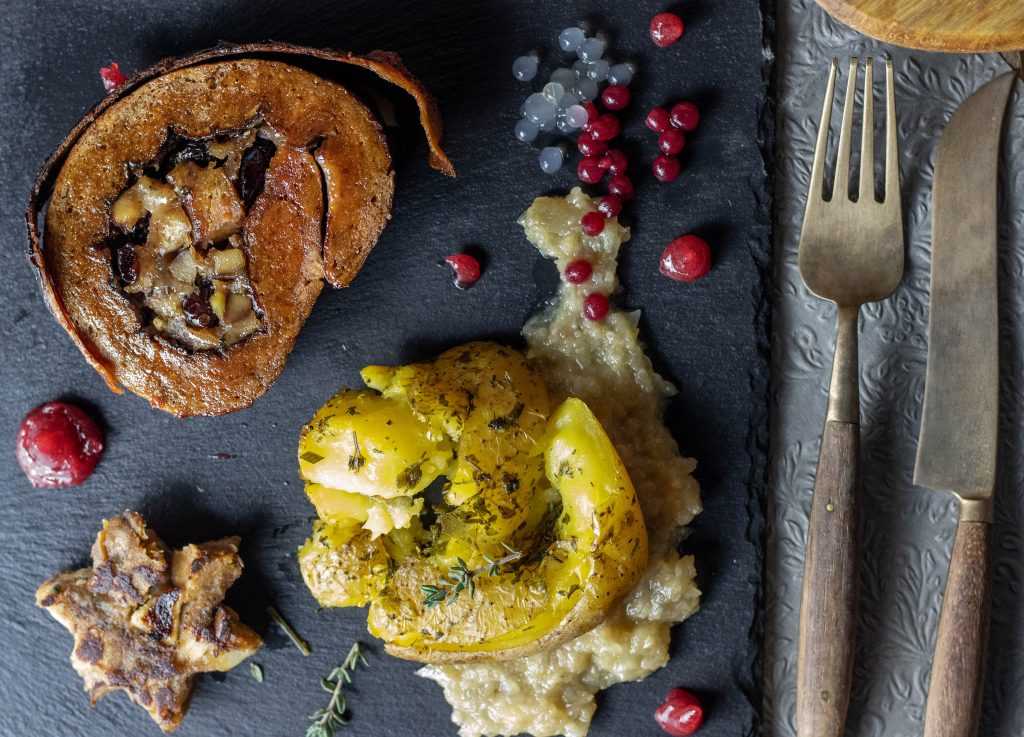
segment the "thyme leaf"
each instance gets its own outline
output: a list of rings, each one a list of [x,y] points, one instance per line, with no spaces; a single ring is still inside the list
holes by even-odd
[[[462,591],[467,591],[471,600],[475,594],[475,578],[485,573],[491,577],[500,574],[501,567],[522,558],[524,554],[505,542],[501,542],[502,547],[510,553],[496,560],[484,555],[486,565],[472,570],[461,557],[457,559],[457,564],[449,567],[448,579],[443,579],[436,584],[422,584],[421,589],[425,596],[421,603],[427,608],[431,609],[443,603],[450,605],[457,601]]]
[[[306,737],[333,737],[335,730],[349,722],[344,686],[351,683],[351,677],[357,665],[362,664],[365,668],[368,664],[357,641],[353,645],[341,665],[333,669],[329,675],[321,680],[321,687],[331,695],[330,700],[325,708],[310,714],[311,724],[307,727]]]

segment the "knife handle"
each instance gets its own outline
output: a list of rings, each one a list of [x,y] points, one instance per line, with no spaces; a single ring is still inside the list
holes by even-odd
[[[830,420],[825,423],[813,494],[805,561],[798,647],[796,720],[798,737],[840,737],[843,733],[851,685],[858,594],[859,502],[861,488],[859,424]]]
[[[992,526],[987,522],[961,521],[958,526],[950,563],[939,623],[927,700],[924,737],[972,737],[977,734],[983,692],[984,664],[987,645],[990,605],[989,551]]]

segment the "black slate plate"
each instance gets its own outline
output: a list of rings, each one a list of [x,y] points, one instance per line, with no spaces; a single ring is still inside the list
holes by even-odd
[[[241,533],[246,572],[228,596],[245,620],[267,635],[268,647],[258,656],[267,680],[257,685],[244,666],[225,676],[202,676],[180,735],[302,735],[307,714],[325,703],[318,683],[357,638],[368,644],[370,665],[351,688],[351,735],[455,735],[440,688],[415,676],[415,665],[388,658],[365,633],[362,612],[318,611],[299,580],[293,553],[308,532],[312,513],[296,476],[295,449],[298,428],[339,385],[354,383],[363,364],[421,359],[461,341],[487,336],[516,342],[522,322],[549,290],[555,274],[525,240],[514,220],[537,194],[576,183],[569,168],[553,178],[539,172],[535,152],[512,140],[511,130],[527,87],[510,76],[511,59],[525,50],[553,46],[559,29],[584,17],[611,32],[611,55],[639,62],[626,132],[633,160],[650,162],[655,140],[640,122],[650,105],[686,96],[701,103],[706,118],[687,149],[684,175],[672,185],[656,185],[644,165],[637,167],[638,202],[631,211],[635,237],[623,254],[624,304],[644,309],[642,326],[658,368],[682,388],[668,418],[684,452],[697,458],[706,507],[684,547],[695,553],[704,597],[702,611],[675,632],[672,663],[644,682],[615,687],[601,696],[591,735],[659,735],[651,714],[668,689],[681,684],[699,693],[707,706],[706,736],[754,734],[760,697],[756,611],[759,604],[766,384],[765,289],[770,218],[763,151],[769,150],[762,12],[759,0],[695,0],[682,9],[689,26],[681,44],[662,52],[645,39],[647,22],[660,5],[603,2],[324,2],[296,4],[263,0],[153,2],[44,0],[30,4],[7,2],[0,151],[0,189],[8,284],[0,292],[0,308],[7,326],[0,369],[0,436],[12,440],[22,414],[43,401],[70,397],[96,412],[108,429],[108,450],[94,477],[80,489],[40,492],[29,487],[9,451],[0,452],[1,637],[5,666],[0,675],[0,735],[158,733],[145,714],[119,694],[91,709],[67,660],[72,642],[62,628],[32,604],[35,586],[55,571],[84,563],[101,518],[129,506],[141,510],[167,540],[176,544]],[[103,93],[96,70],[114,59],[129,71],[219,42],[269,39],[355,50],[396,50],[436,95],[446,119],[446,147],[460,175],[452,181],[429,169],[420,131],[407,127],[397,132],[397,189],[393,220],[351,289],[323,293],[279,381],[252,409],[223,418],[175,420],[134,397],[111,395],[48,314],[24,253],[21,215],[31,180],[48,151]],[[656,274],[657,257],[670,238],[692,230],[712,241],[717,264],[711,277],[692,286],[677,285]],[[485,278],[473,290],[458,293],[435,262],[445,254],[476,243],[490,254]],[[272,600],[313,645],[313,656],[304,659],[268,621],[263,608]]]

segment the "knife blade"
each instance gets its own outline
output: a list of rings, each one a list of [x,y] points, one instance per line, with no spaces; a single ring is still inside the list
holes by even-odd
[[[935,490],[954,493],[960,500],[960,512],[940,618],[925,717],[925,737],[967,737],[976,734],[981,703],[984,654],[988,627],[988,555],[996,466],[999,388],[997,269],[997,179],[1000,136],[1006,105],[1015,76],[1012,72],[996,78],[970,96],[950,118],[939,145],[934,176],[931,286],[926,383],[914,478],[916,484]]]

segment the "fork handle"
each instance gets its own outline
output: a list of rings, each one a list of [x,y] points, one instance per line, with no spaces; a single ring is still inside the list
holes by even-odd
[[[989,552],[992,525],[984,521],[959,521],[951,558],[938,629],[927,702],[924,733],[925,737],[972,737],[977,734],[983,691],[983,670],[987,641],[990,601]]]
[[[829,411],[822,437],[811,510],[805,559],[797,667],[797,737],[839,737],[843,734],[851,684],[857,608],[861,479],[857,339],[857,310],[840,310],[836,353],[830,391]]]

